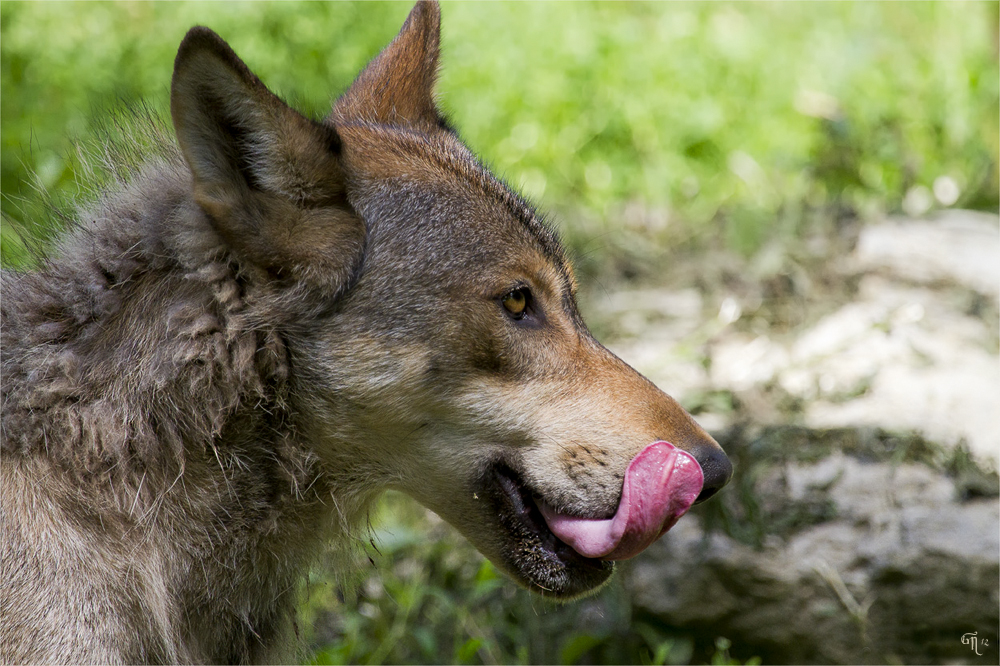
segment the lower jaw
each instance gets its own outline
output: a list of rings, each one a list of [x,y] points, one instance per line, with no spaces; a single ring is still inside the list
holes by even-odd
[[[500,529],[506,532],[507,536],[501,549],[501,566],[509,575],[526,588],[547,597],[566,600],[597,591],[610,577],[615,569],[612,562],[582,557],[552,534],[520,479],[509,467],[497,465],[488,472],[484,485],[484,490],[500,523]]]
[[[517,576],[513,576],[518,582],[531,591],[546,597],[563,601],[567,601],[594,593],[600,589],[610,578],[614,571],[613,563],[601,563],[603,566],[597,568],[568,566],[557,570],[546,568],[535,572],[531,566],[525,567],[522,561]]]

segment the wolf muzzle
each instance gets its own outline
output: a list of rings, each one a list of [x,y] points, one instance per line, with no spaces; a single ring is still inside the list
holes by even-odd
[[[649,445],[631,461],[625,473],[620,503],[615,515],[608,519],[590,519],[560,514],[543,502],[539,502],[539,508],[550,530],[561,540],[585,557],[612,560],[628,559],[636,555],[669,530],[702,494],[705,483],[705,476],[701,466],[693,455],[664,441],[658,441]]]

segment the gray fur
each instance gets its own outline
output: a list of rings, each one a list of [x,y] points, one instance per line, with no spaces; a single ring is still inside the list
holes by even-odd
[[[0,642],[5,661],[210,661],[261,661],[273,646],[273,637],[287,625],[297,579],[310,554],[336,523],[326,516],[331,484],[317,472],[314,454],[296,438],[287,397],[289,361],[275,312],[288,312],[294,292],[270,293],[237,265],[189,197],[189,174],[175,155],[145,170],[128,186],[81,215],[79,225],[37,272],[3,275],[3,415],[2,562],[5,585]],[[54,617],[21,616],[26,608],[44,609]],[[88,639],[81,641],[80,615],[86,616]],[[135,634],[134,626],[156,630]]]

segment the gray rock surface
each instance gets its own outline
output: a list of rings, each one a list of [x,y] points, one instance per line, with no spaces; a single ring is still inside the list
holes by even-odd
[[[757,503],[767,505],[772,518],[790,514],[802,503],[829,502],[829,518],[779,536],[766,534],[760,547],[745,544],[719,531],[706,532],[700,519],[684,519],[630,568],[627,581],[635,606],[669,624],[706,637],[727,636],[743,653],[761,656],[765,663],[979,663],[960,638],[968,631],[991,637],[988,662],[997,660],[995,641],[1000,603],[1000,534],[997,529],[1000,511],[995,497],[963,500],[954,480],[921,464],[868,463],[839,451],[814,463],[788,463],[755,485]]]
[[[954,281],[995,298],[1000,297],[1000,228],[995,215],[957,210],[939,212],[934,218],[927,220],[894,219],[863,229],[858,242],[855,255],[859,268],[873,270],[887,269],[896,275],[922,283],[944,280]]]

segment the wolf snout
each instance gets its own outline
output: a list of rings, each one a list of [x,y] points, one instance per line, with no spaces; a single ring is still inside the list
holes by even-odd
[[[691,454],[701,467],[704,479],[702,489],[694,504],[702,503],[712,497],[728,483],[733,473],[733,466],[727,455],[713,439],[708,442],[698,443],[686,447],[687,452]]]
[[[636,555],[669,530],[690,507],[702,489],[703,475],[699,465],[691,454],[664,441],[656,441],[649,445],[632,460],[625,472],[622,492],[615,516],[609,519],[594,519],[562,514],[541,501],[538,506],[550,529],[557,537],[584,557],[611,560],[627,559]]]

